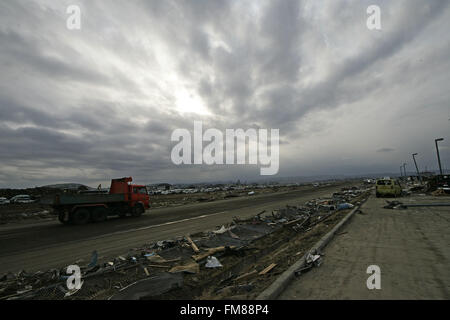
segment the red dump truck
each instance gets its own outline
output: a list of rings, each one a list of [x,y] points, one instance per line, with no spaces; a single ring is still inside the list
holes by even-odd
[[[123,217],[129,214],[135,217],[141,216],[149,206],[149,196],[145,185],[135,185],[131,184],[133,178],[129,177],[128,178],[112,179],[109,193],[101,194],[58,194],[41,199],[42,204],[51,205],[58,216],[60,222],[64,224],[74,224],[78,225],[85,224],[89,222],[101,222],[106,220],[108,216],[116,215]]]

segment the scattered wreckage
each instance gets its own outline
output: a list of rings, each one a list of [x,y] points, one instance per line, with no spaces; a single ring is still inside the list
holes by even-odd
[[[152,299],[173,292],[179,291],[182,299],[187,280],[191,284],[190,288],[201,287],[199,283],[211,287],[213,297],[234,293],[254,291],[260,280],[277,274],[283,271],[278,259],[291,243],[290,237],[305,234],[319,224],[323,226],[337,213],[349,209],[358,204],[370,193],[370,189],[349,188],[335,193],[329,198],[310,200],[300,206],[287,206],[271,212],[263,211],[247,219],[234,217],[232,222],[215,230],[156,242],[132,249],[128,253],[101,263],[98,253],[94,251],[88,264],[80,266],[81,276],[84,285],[78,289],[68,289],[67,284],[71,277],[66,268],[49,270],[45,272],[28,273],[24,270],[16,274],[9,273],[0,278],[0,299],[102,299],[121,300]],[[306,268],[320,265],[322,258],[321,253],[313,252],[308,255]],[[257,259],[270,255],[269,261],[255,265]],[[81,265],[84,261],[76,261],[75,265]],[[307,271],[303,269],[299,273]]]

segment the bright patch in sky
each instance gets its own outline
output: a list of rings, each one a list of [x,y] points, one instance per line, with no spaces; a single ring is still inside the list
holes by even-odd
[[[176,100],[176,109],[181,113],[195,113],[201,115],[210,115],[210,112],[209,112],[201,98],[193,92],[190,92],[187,88],[181,87],[176,90],[175,94]]]

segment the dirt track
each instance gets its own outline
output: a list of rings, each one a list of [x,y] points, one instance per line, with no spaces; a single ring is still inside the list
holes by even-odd
[[[94,224],[78,227],[61,225],[56,221],[25,225],[8,225],[0,228],[0,275],[9,271],[16,272],[23,269],[29,272],[48,269],[54,267],[62,267],[81,259],[88,261],[92,251],[97,250],[101,258],[122,254],[129,249],[143,244],[207,230],[231,221],[234,216],[245,218],[256,214],[263,210],[270,210],[283,207],[287,204],[294,205],[301,204],[310,199],[327,196],[344,185],[352,185],[352,182],[328,187],[313,188],[308,186],[296,191],[249,197],[231,199],[177,207],[150,210],[142,217],[138,219],[112,219],[102,224]]]
[[[450,299],[450,237],[448,232],[450,228],[450,207],[431,207],[409,208],[405,210],[395,210],[383,209],[386,199],[378,199],[373,196],[362,206],[363,214],[356,214],[352,220],[328,246],[324,251],[325,255],[323,264],[295,280],[282,294],[278,299],[446,299]],[[365,284],[369,276],[366,272],[368,265],[378,265],[381,270],[381,290],[369,290]],[[397,199],[405,203],[450,202],[448,197],[413,196],[405,198]]]

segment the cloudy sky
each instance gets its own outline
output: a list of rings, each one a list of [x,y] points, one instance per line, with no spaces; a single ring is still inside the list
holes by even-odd
[[[171,132],[178,128],[193,129],[193,120],[202,121],[204,128],[275,128],[280,130],[280,177],[398,172],[400,164],[407,162],[407,169],[413,170],[412,153],[417,152],[420,169],[437,169],[434,138],[446,138],[440,145],[443,166],[450,167],[450,2],[437,0],[356,1],[342,0],[222,0],[85,0],[53,1],[3,0],[0,6],[0,187],[19,187],[61,182],[78,182],[95,185],[115,177],[133,176],[137,182],[194,182],[259,178],[259,167],[254,165],[176,166],[171,161]],[[381,10],[381,30],[369,30],[366,25],[368,5],[377,4]],[[75,4],[81,8],[81,30],[67,29],[67,7]]]

